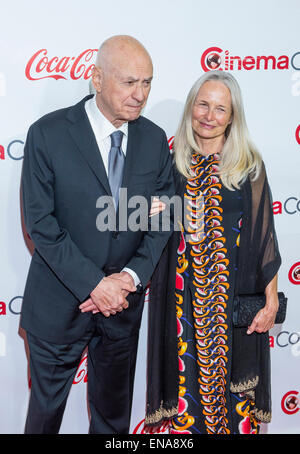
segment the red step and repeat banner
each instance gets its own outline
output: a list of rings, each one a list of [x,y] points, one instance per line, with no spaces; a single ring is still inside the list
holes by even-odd
[[[140,40],[150,52],[154,65],[154,79],[151,93],[144,115],[165,129],[171,145],[188,91],[196,79],[206,71],[214,69],[230,71],[237,78],[242,90],[248,124],[252,138],[261,152],[266,166],[273,195],[275,220],[283,262],[279,274],[279,289],[285,292],[289,300],[286,322],[271,330],[273,419],[271,423],[263,426],[262,432],[270,434],[287,433],[300,433],[300,199],[299,181],[300,161],[300,42],[299,37],[300,7],[299,0],[283,2],[278,0],[252,1],[247,4],[234,0],[207,2],[195,0],[153,0],[149,2],[115,0],[111,2],[92,0],[86,3],[76,0],[41,2],[34,1],[1,0],[0,65],[0,238],[1,246],[0,305],[0,434],[23,434],[30,389],[30,379],[28,369],[28,351],[19,322],[24,287],[33,247],[24,228],[20,206],[20,180],[25,138],[30,124],[48,112],[74,104],[90,92],[90,78],[97,50],[102,41],[115,34],[129,34]],[[71,391],[60,433],[88,433],[88,424],[86,355],[83,355]],[[131,433],[143,433],[144,426],[147,314],[147,296],[139,346],[131,429]]]

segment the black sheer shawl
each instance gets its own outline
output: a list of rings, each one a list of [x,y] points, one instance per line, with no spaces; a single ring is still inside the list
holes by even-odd
[[[264,165],[257,180],[252,181],[248,178],[242,188],[243,198],[243,222],[240,240],[240,245],[238,261],[238,269],[235,293],[240,295],[245,294],[263,293],[268,285],[277,273],[281,263],[281,259],[278,247],[274,223],[272,198]],[[269,333],[254,333],[250,335],[246,335],[246,329],[240,328],[233,328],[233,350],[231,378],[231,392],[245,392],[255,403],[254,409],[255,415],[261,422],[271,422],[271,375],[269,337]]]
[[[172,235],[162,254],[151,280],[149,299],[148,331],[147,380],[146,415],[145,425],[157,425],[168,419],[175,417],[178,413],[178,401],[179,383],[175,289],[177,251],[180,241],[180,232],[176,231]],[[272,199],[264,165],[259,176],[254,182],[249,176],[242,186],[243,212],[238,261],[238,269],[236,279],[235,294],[246,294],[261,293],[278,272],[281,262],[274,225]],[[271,416],[270,362],[269,333],[253,333],[247,336],[245,328],[233,328],[233,342],[231,384],[231,392],[244,393],[253,400],[256,418],[263,422],[270,422]],[[183,195],[185,182],[175,171],[175,177],[177,184],[177,194]]]

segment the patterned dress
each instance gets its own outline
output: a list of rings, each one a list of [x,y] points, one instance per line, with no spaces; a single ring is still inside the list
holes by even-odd
[[[223,186],[217,174],[219,155],[212,155],[205,157],[194,153],[192,160],[193,175],[186,183],[184,198],[186,206],[177,263],[176,284],[176,299],[180,380],[179,397],[179,416],[172,420],[170,433],[216,434],[259,433],[259,424],[251,412],[251,403],[246,397],[230,392],[230,383],[232,352],[232,305],[237,264],[237,253],[242,214],[242,202],[240,190],[230,191]]]

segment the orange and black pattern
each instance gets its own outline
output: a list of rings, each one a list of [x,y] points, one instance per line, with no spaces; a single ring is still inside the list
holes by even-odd
[[[239,395],[232,395],[229,390],[231,357],[231,306],[233,291],[235,262],[236,255],[234,250],[239,244],[240,206],[236,205],[235,218],[231,215],[229,222],[236,218],[236,223],[225,231],[223,200],[224,189],[218,175],[218,154],[205,157],[194,153],[191,166],[193,175],[187,182],[185,193],[185,224],[182,228],[181,243],[178,249],[178,257],[176,283],[179,367],[180,373],[179,416],[172,421],[171,433],[199,433],[218,434],[243,433],[247,425],[247,433],[255,433],[258,428],[256,423],[251,416],[251,407],[248,400]],[[235,206],[236,191],[227,191],[226,196],[233,197],[232,206]],[[224,235],[229,232],[230,239]]]

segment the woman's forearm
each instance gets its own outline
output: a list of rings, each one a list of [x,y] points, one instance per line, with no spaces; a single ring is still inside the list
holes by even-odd
[[[277,289],[278,275],[277,273],[267,286],[265,290],[266,300],[266,307],[269,308],[276,308],[278,311],[278,300]]]

